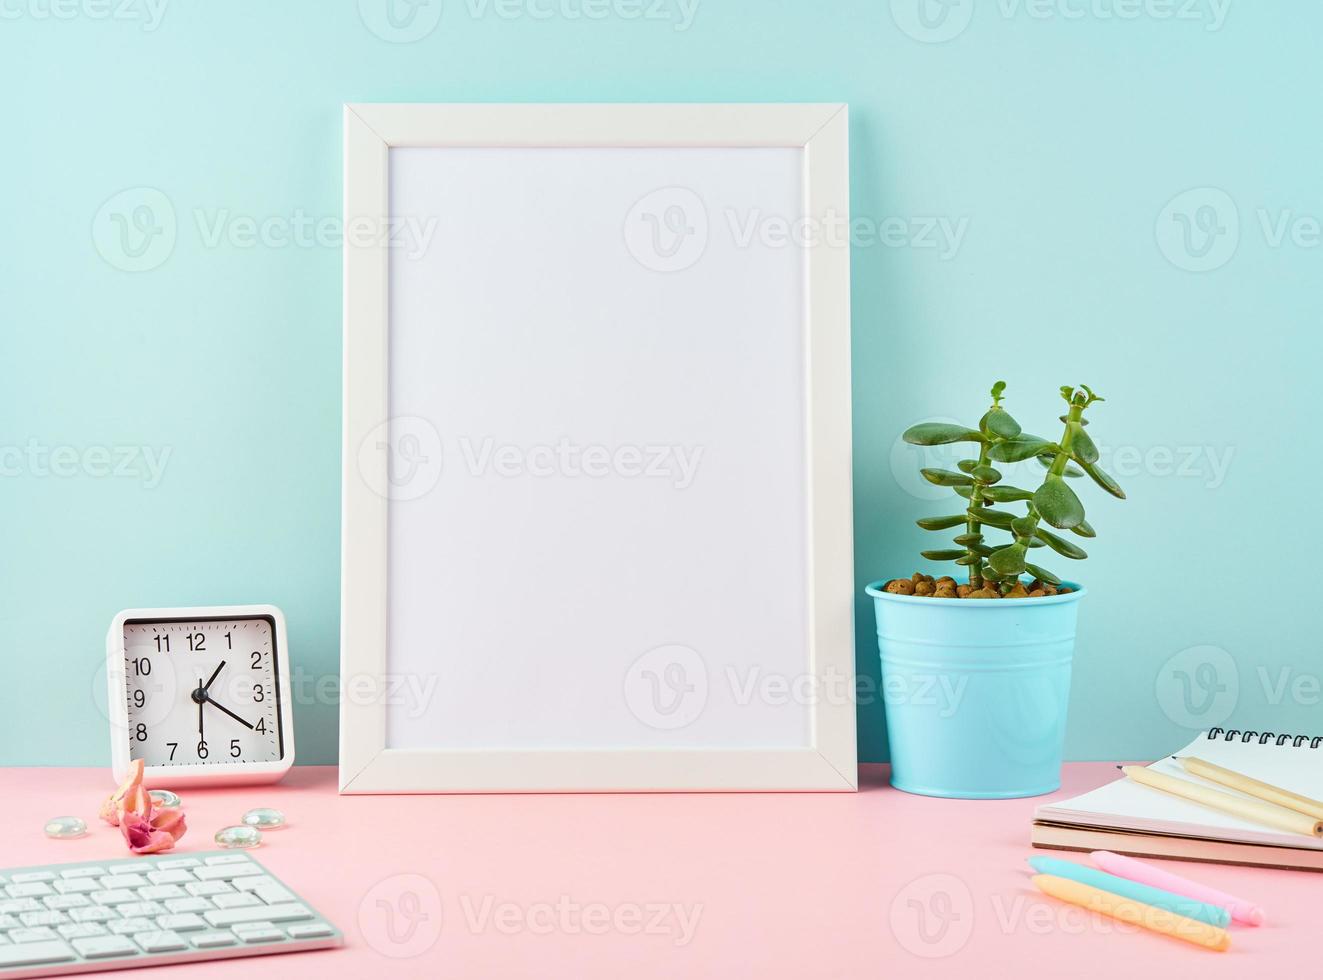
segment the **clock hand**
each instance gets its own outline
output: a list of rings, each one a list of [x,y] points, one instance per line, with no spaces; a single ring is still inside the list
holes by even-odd
[[[204,696],[197,699],[198,707],[198,728],[200,741],[205,741],[203,722],[203,709],[206,698]],[[199,681],[198,691],[203,691],[201,677]]]
[[[238,716],[227,708],[208,696],[205,700],[221,711],[250,729],[254,729],[253,725]]]
[[[199,684],[204,696],[225,665],[225,661],[221,661],[205,685]]]

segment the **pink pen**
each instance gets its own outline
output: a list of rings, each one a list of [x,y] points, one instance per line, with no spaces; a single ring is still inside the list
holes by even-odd
[[[1235,921],[1254,926],[1262,925],[1265,920],[1264,911],[1258,906],[1216,889],[1190,880],[1134,859],[1106,851],[1094,851],[1090,856],[1095,865],[1103,871],[1144,884],[1179,894],[1206,903],[1226,908]]]

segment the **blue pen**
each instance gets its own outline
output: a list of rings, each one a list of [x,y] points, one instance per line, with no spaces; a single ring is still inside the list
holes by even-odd
[[[1028,859],[1028,863],[1038,872],[1070,879],[1151,906],[1165,910],[1218,927],[1226,928],[1230,920],[1230,912],[1226,909],[1120,877],[1083,865],[1047,857],[1034,856]]]

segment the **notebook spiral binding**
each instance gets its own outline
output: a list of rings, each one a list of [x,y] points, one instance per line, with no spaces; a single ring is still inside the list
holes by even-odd
[[[1234,741],[1238,736],[1243,743],[1248,743],[1255,739],[1263,746],[1274,740],[1276,745],[1281,746],[1289,742],[1298,748],[1307,742],[1311,748],[1318,749],[1323,743],[1323,736],[1315,736],[1284,734],[1279,735],[1271,732],[1260,732],[1249,730],[1230,729],[1224,730],[1218,727],[1213,727],[1207,734],[1207,739],[1212,740],[1221,737],[1226,741]]]

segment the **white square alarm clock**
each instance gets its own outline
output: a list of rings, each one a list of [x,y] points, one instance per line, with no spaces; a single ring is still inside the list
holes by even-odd
[[[116,781],[122,781],[133,759],[144,761],[144,786],[157,788],[275,782],[284,776],[295,760],[286,629],[282,611],[270,605],[127,609],[116,615],[107,634],[107,671],[113,771]]]

